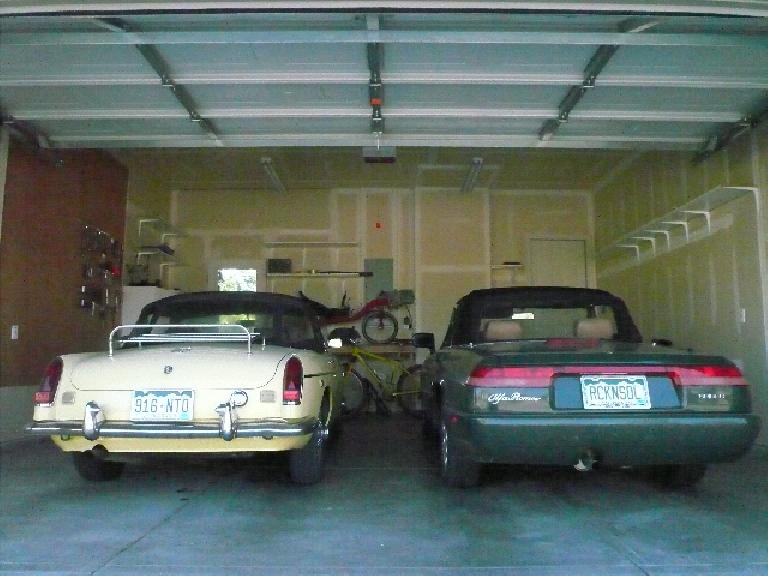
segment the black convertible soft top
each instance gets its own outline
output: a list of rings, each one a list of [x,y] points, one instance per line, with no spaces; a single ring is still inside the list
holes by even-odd
[[[608,306],[613,309],[617,332],[617,340],[629,342],[641,342],[642,338],[623,300],[607,291],[596,289],[553,286],[524,286],[520,287],[496,288],[474,290],[458,300],[452,324],[452,333],[447,334],[446,339],[450,338],[453,344],[465,344],[471,342],[477,325],[476,321],[481,313],[487,314],[496,304],[501,312],[511,305],[521,308],[532,308],[541,307],[562,308],[596,306]]]
[[[176,324],[189,324],[190,319],[196,319],[196,324],[209,323],[201,318],[210,317],[249,315],[254,314],[270,320],[262,320],[257,327],[249,325],[247,319],[238,322],[262,335],[267,343],[306,349],[321,350],[324,344],[316,316],[308,302],[298,297],[266,292],[242,291],[205,291],[180,294],[164,298],[146,305],[142,310],[138,321],[138,325],[150,325],[164,323],[159,319],[166,317],[165,323]]]
[[[142,310],[139,318],[145,318],[184,308],[204,308],[224,312],[233,309],[246,310],[251,306],[260,308],[265,306],[276,309],[300,309],[310,311],[305,301],[295,296],[266,292],[242,291],[203,291],[199,292],[184,293],[167,297],[146,305]]]

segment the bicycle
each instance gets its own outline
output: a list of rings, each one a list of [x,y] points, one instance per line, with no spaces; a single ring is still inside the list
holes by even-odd
[[[394,342],[398,336],[399,327],[398,318],[390,311],[401,308],[405,308],[406,314],[403,321],[406,326],[411,327],[409,304],[415,303],[413,290],[383,291],[375,298],[364,304],[360,309],[353,311],[346,305],[346,293],[342,299],[342,308],[329,308],[308,298],[301,292],[298,294],[313,306],[323,326],[354,323],[360,320],[363,337],[368,341],[374,344],[384,344]]]
[[[353,345],[347,352],[352,360],[345,364],[346,376],[342,390],[344,410],[346,414],[353,416],[368,410],[371,400],[375,403],[376,414],[390,415],[392,411],[387,401],[394,399],[405,413],[417,417],[421,417],[421,398],[419,373],[420,365],[405,367],[401,361],[377,354]],[[382,374],[381,364],[386,366],[386,375]],[[379,364],[378,369],[374,367],[373,363]],[[361,369],[352,367],[353,364]]]

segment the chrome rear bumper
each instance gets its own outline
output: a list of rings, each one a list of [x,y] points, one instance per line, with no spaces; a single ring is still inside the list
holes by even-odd
[[[295,420],[278,419],[242,420],[238,419],[233,409],[219,409],[219,420],[206,423],[190,423],[168,422],[151,423],[123,421],[106,421],[100,408],[93,401],[86,405],[83,421],[36,421],[27,425],[25,429],[28,433],[37,435],[71,437],[82,436],[89,440],[96,440],[100,438],[153,438],[164,439],[220,438],[227,441],[237,438],[265,438],[305,436],[313,433],[321,426],[317,417],[311,417]]]

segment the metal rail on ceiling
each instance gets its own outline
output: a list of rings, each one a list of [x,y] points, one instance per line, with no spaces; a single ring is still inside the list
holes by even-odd
[[[768,52],[768,38],[756,35],[697,33],[656,33],[640,34],[621,32],[471,31],[409,30],[334,30],[312,31],[297,29],[293,30],[249,31],[215,31],[111,32],[7,32],[3,34],[3,44],[9,46],[121,45],[244,44],[345,44],[398,43],[413,44],[542,45],[633,46],[744,47]]]

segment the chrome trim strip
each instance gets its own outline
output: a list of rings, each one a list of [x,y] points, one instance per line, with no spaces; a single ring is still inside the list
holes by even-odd
[[[252,353],[251,339],[256,336],[261,336],[262,340],[261,349],[266,349],[266,339],[260,332],[251,332],[245,327],[239,324],[227,325],[197,324],[193,325],[162,324],[160,325],[121,325],[114,328],[108,338],[109,356],[112,357],[114,353],[113,344],[115,340],[120,344],[133,343],[179,343],[204,342],[208,343],[221,342],[246,342],[248,354]],[[126,330],[143,329],[156,330],[160,329],[203,330],[208,330],[203,332],[165,332],[161,333],[151,332],[139,335],[115,338],[121,331]]]
[[[201,424],[159,423],[139,423],[116,421],[106,422],[99,426],[96,438],[165,438],[182,439],[205,438],[224,438],[218,422]],[[311,417],[296,421],[276,420],[251,420],[239,421],[233,437],[242,438],[303,436],[311,434],[321,426],[317,417]],[[42,421],[29,423],[24,429],[30,434],[52,436],[85,436],[82,421]]]

